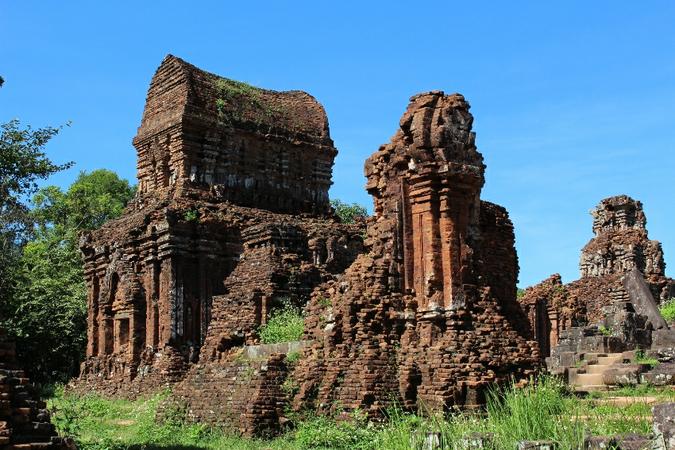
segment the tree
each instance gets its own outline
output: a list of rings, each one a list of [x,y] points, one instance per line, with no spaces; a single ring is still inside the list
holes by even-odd
[[[72,167],[72,162],[60,165],[53,163],[44,152],[44,147],[51,138],[58,134],[61,128],[48,127],[34,130],[29,126],[24,129],[20,128],[18,120],[15,119],[0,126],[0,231],[9,242],[26,237],[22,234],[30,228],[31,220],[26,202],[37,189],[39,179],[45,179],[54,173]]]
[[[58,134],[61,128],[48,127],[34,130],[29,126],[21,129],[19,121],[15,119],[0,126],[0,317],[6,317],[6,308],[14,295],[17,282],[17,271],[22,249],[32,229],[32,221],[26,202],[37,189],[37,181],[46,178],[56,172],[70,167],[71,163],[59,165],[52,162],[45,154],[44,147],[51,138]]]
[[[18,287],[11,303],[9,323],[10,330],[18,337],[17,348],[23,362],[38,382],[64,381],[76,374],[84,353],[86,342],[86,288],[78,245],[78,236],[83,231],[97,228],[107,221],[120,215],[136,190],[125,180],[121,179],[113,172],[106,170],[97,170],[90,173],[82,172],[66,192],[55,186],[50,186],[40,189],[33,198],[34,209],[30,213],[36,225],[33,232],[34,238],[24,246],[18,276]]]
[[[81,172],[76,180],[66,192],[55,186],[50,186],[39,190],[33,199],[34,207],[33,215],[43,233],[47,227],[55,227],[64,231],[80,231],[97,229],[109,220],[120,216],[125,206],[135,194],[135,188],[131,186],[127,180],[122,179],[114,172],[104,169],[100,169],[89,173]]]
[[[331,205],[335,211],[335,213],[340,219],[344,223],[353,223],[358,220],[366,218],[368,216],[367,209],[363,206],[356,203],[348,204],[338,199],[331,200]]]

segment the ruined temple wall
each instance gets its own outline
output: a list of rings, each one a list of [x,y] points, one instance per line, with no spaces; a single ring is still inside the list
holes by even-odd
[[[85,262],[85,277],[88,287],[88,332],[87,359],[82,366],[82,377],[94,382],[115,379],[131,381],[141,372],[145,375],[152,372],[160,378],[162,372],[173,380],[184,363],[194,357],[205,337],[210,314],[211,298],[223,292],[222,280],[232,271],[241,250],[237,232],[221,224],[210,222],[186,221],[178,210],[163,206],[146,208],[107,225],[103,229],[84,237],[81,243]]]
[[[234,358],[226,364],[210,364],[194,366],[183,382],[175,386],[171,401],[188,408],[188,418],[197,422],[229,427],[246,436],[279,434],[280,418],[285,416],[285,408],[287,404],[287,394],[282,390],[282,386],[287,377],[288,369],[284,354],[273,354],[269,356],[254,360],[244,357]]]
[[[517,311],[516,295],[519,269],[517,255],[515,249],[515,237],[513,225],[505,208],[489,202],[481,201],[480,222],[480,237],[477,258],[481,266],[481,270],[484,275],[484,283],[491,288],[492,294],[499,299],[502,306],[511,310]]]
[[[634,270],[644,279],[656,302],[667,300],[675,293],[673,280],[665,276],[665,265],[661,243],[649,239],[646,227],[647,222],[642,203],[622,194],[602,200],[592,212],[594,237],[582,248],[580,260],[581,278],[563,286],[558,274],[527,290],[519,301],[529,320],[530,329],[539,342],[544,356],[556,345],[558,336],[564,331],[576,327],[596,324],[605,324],[612,311],[623,311],[630,299],[622,280],[624,276]]]

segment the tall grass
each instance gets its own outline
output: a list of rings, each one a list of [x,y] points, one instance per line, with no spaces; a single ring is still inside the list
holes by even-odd
[[[384,422],[371,422],[364,414],[357,411],[351,414],[351,420],[339,420],[323,416],[305,416],[294,419],[294,428],[271,440],[246,439],[221,430],[187,422],[179,409],[167,415],[161,424],[155,420],[157,406],[166,399],[168,392],[135,401],[105,399],[94,395],[81,396],[69,395],[58,389],[49,404],[54,412],[54,422],[61,433],[74,436],[80,448],[86,450],[159,449],[358,449],[362,450],[389,449],[393,450],[422,449],[426,438],[431,433],[445,449],[462,448],[465,440],[479,433],[490,437],[492,449],[512,449],[521,440],[548,440],[556,442],[560,450],[581,448],[585,434],[650,433],[649,417],[651,406],[638,400],[632,405],[615,406],[605,401],[606,393],[582,400],[571,394],[561,382],[554,378],[542,376],[521,388],[512,384],[489,392],[485,409],[477,412],[463,412],[422,416],[409,413],[395,407],[388,410]],[[652,388],[648,391],[664,401],[673,400],[674,392]],[[635,394],[625,388],[618,393],[625,395]]]

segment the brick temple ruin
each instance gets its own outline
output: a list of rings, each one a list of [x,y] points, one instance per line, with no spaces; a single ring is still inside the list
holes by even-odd
[[[320,411],[353,410],[378,411],[396,401],[405,407],[438,410],[482,404],[487,386],[510,378],[523,379],[538,367],[537,345],[525,339],[527,324],[515,301],[518,266],[512,224],[504,207],[479,200],[485,171],[482,156],[476,148],[469,105],[460,94],[447,95],[438,91],[413,96],[390,143],[384,145],[366,161],[367,190],[374,198],[375,214],[368,226],[367,249],[339,280],[322,285],[314,294],[308,308],[307,339],[313,343],[294,374],[300,389],[293,402],[296,409],[307,405]]]
[[[639,348],[668,347],[675,345],[675,336],[658,311],[658,304],[675,296],[675,280],[666,277],[663,251],[660,242],[648,239],[646,219],[641,202],[624,195],[603,199],[592,212],[594,237],[582,248],[580,262],[581,279],[563,285],[560,275],[556,274],[539,284],[527,289],[519,300],[528,318],[532,337],[537,340],[543,357],[554,356],[553,367],[560,365],[560,352],[581,353],[585,351],[613,352]]]
[[[257,329],[283,300],[303,305],[314,287],[341,273],[362,249],[362,226],[341,224],[331,213],[328,196],[336,150],[330,137],[326,115],[321,105],[311,96],[301,91],[277,92],[259,89],[207,73],[175,57],[167,56],[153,77],[138,134],[133,141],[138,153],[138,195],[122,217],[81,238],[88,292],[88,345],[79,385],[111,393],[137,394],[183,379],[194,362],[220,358],[232,348],[258,343]]]
[[[469,105],[461,95],[436,91],[413,96],[394,137],[366,161],[367,191],[374,197],[375,214],[366,224],[343,224],[332,214],[328,197],[335,151],[323,107],[307,93],[267,91],[207,73],[173,56],[166,57],[152,79],[141,124],[133,141],[138,153],[138,195],[122,217],[81,238],[89,296],[87,356],[75,388],[131,397],[172,384],[173,400],[184,405],[195,420],[231,425],[246,435],[278,430],[288,406],[335,413],[360,409],[376,416],[394,401],[409,409],[441,410],[482,404],[489,385],[534,374],[540,365],[539,350],[515,296],[518,268],[512,224],[504,207],[480,200],[486,166],[476,147]],[[306,308],[304,341],[261,346],[258,329],[284,301]],[[302,353],[297,364],[286,359],[288,352]]]

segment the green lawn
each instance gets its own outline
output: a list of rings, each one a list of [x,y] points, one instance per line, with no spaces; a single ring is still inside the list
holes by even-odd
[[[504,392],[490,394],[486,411],[479,413],[460,413],[443,417],[424,417],[391,410],[385,423],[371,423],[363,414],[355,413],[352,421],[337,421],[326,417],[307,417],[295,420],[294,428],[271,440],[247,439],[202,425],[187,423],[179,412],[169,413],[163,424],[156,423],[155,414],[158,406],[168,393],[134,401],[112,400],[92,395],[75,396],[58,389],[49,402],[55,424],[62,434],[73,436],[81,449],[117,450],[124,449],[304,449],[314,448],[337,449],[410,449],[413,442],[421,446],[421,437],[430,431],[440,433],[440,438],[450,449],[452,443],[476,432],[493,433],[496,449],[515,448],[515,442],[525,439],[558,441],[561,449],[575,449],[580,447],[584,434],[649,433],[651,428],[650,420],[651,402],[675,401],[675,391],[648,387],[621,390],[610,393],[597,394],[581,399],[571,394],[556,380],[544,377],[537,383],[522,389],[511,387]],[[609,397],[634,397],[629,404],[618,404]]]

